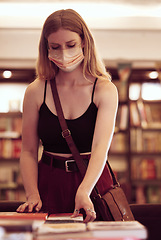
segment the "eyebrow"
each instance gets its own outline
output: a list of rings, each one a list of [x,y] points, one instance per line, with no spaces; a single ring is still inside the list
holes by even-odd
[[[66,44],[68,44],[77,40],[69,40],[71,41],[67,41]],[[51,43],[49,41],[49,44],[54,44],[60,45],[60,44],[55,42],[51,42]]]

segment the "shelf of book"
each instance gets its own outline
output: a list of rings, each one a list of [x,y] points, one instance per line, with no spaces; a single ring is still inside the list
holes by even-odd
[[[21,149],[21,139],[22,117],[22,113],[18,111],[19,112],[4,112],[6,113],[1,112],[0,115],[0,200],[19,200],[24,199],[24,190],[22,187],[22,182],[20,174],[19,165],[19,161]]]
[[[155,179],[151,180],[153,179],[145,180],[140,179],[138,180],[133,180],[133,186],[137,187],[138,186],[160,186],[161,188],[161,179],[157,179],[153,180]]]
[[[130,202],[140,202],[139,197],[139,190],[143,197],[144,192],[144,201],[150,202],[150,201],[154,202],[155,194],[152,194],[153,198],[151,200],[148,194],[153,191],[147,187],[161,188],[159,183],[161,180],[161,123],[161,99],[148,100],[142,96],[146,95],[143,86],[144,85],[151,82],[156,84],[157,89],[160,83],[158,79],[152,80],[149,79],[148,75],[151,71],[151,69],[134,69],[128,64],[119,64],[118,68],[108,69],[112,76],[112,81],[118,89],[119,102],[116,120],[115,131],[109,151],[108,158],[113,169],[120,181],[131,186],[132,192],[131,196],[128,198]],[[22,112],[18,111],[14,112],[0,113],[0,168],[3,173],[0,177],[0,183],[4,183],[6,180],[5,176],[8,176],[8,181],[16,182],[17,181],[15,176],[19,176],[18,164],[20,155],[21,145]],[[152,90],[149,94],[150,97],[152,92],[156,92]],[[7,170],[7,168],[12,170]]]
[[[131,164],[131,184],[133,191],[132,200],[137,203],[161,203],[161,96],[159,92],[161,90],[160,79],[149,79],[149,73],[153,70],[137,70],[137,74],[134,70],[129,81],[129,116],[130,124],[129,128],[130,144],[130,149],[129,160]]]
[[[25,199],[24,194],[24,190],[22,186],[22,181],[20,173],[19,163],[21,148],[22,116],[22,104],[25,91],[29,83],[35,79],[35,69],[19,69],[10,69],[11,73],[12,73],[11,78],[4,78],[3,74],[6,69],[0,69],[0,96],[1,100],[0,111],[0,199],[14,200],[18,200]]]
[[[5,162],[3,161],[8,162],[15,162],[15,163],[19,162],[19,158],[12,158],[14,157],[8,158],[0,157],[0,162]]]
[[[149,75],[154,69],[134,69],[127,64],[117,67],[117,75],[114,70],[110,72],[115,76],[113,82],[118,89],[119,103],[116,121],[115,133],[111,145],[109,153],[109,157],[118,159],[118,165],[120,167],[119,160],[124,158],[124,163],[126,162],[126,167],[121,175],[125,174],[127,183],[129,181],[132,191],[130,202],[161,202],[161,197],[157,197],[157,189],[161,188],[161,93],[161,85],[159,79],[150,79]],[[161,191],[158,190],[158,196],[161,195]],[[152,188],[153,186],[155,190],[153,193]],[[152,197],[148,196],[151,192]],[[118,171],[118,167],[114,166]]]
[[[0,200],[5,200],[14,201],[18,200],[16,201],[25,201],[25,194],[24,189],[22,184],[20,184],[13,182],[9,182],[7,183],[0,183]]]
[[[161,186],[157,183],[153,184],[152,185],[150,181],[149,184],[142,184],[136,185],[133,189],[135,193],[133,200],[135,203],[140,204],[150,203],[153,204],[160,204],[161,200]]]

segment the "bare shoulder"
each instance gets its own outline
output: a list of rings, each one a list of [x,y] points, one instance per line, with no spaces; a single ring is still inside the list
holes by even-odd
[[[98,79],[96,86],[96,92],[95,97],[96,105],[98,105],[103,102],[108,102],[108,103],[112,101],[113,102],[117,102],[118,100],[118,92],[116,87],[111,81],[107,80]]]
[[[44,90],[45,82],[41,80],[37,79],[35,80],[31,83],[28,86],[25,93],[24,102],[34,105],[35,104],[39,107],[41,104],[43,100]]]
[[[35,80],[31,83],[29,84],[26,90],[27,94],[29,94],[32,93],[30,94],[35,93],[36,94],[38,92],[42,89],[42,86],[44,86],[44,81],[37,79]]]
[[[29,96],[30,97],[33,99],[38,97],[38,96],[42,95],[42,94],[44,90],[44,88],[45,82],[41,80],[37,79],[35,80],[31,83],[29,84],[26,90],[25,95]]]

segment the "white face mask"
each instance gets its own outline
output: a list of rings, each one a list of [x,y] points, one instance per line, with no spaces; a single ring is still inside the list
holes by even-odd
[[[58,49],[52,49],[50,48],[48,52],[48,58],[53,62],[62,70],[66,72],[70,72],[74,70],[80,65],[84,58],[83,52],[82,49],[81,44],[78,46],[62,50]]]

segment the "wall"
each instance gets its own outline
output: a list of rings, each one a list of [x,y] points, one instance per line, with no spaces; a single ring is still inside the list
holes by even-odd
[[[155,62],[161,61],[161,49],[160,45],[161,41],[161,18],[121,18],[117,18],[117,23],[114,18],[107,21],[103,28],[94,28],[94,26],[90,24],[92,33],[94,35],[99,52],[102,58],[106,60],[107,64],[108,65],[114,64],[119,61],[143,62],[146,64],[151,63],[153,66]],[[10,22],[10,24],[0,24],[0,67],[34,67],[38,52],[38,44],[41,30],[41,26],[37,26],[31,25],[31,18],[30,20],[30,24],[22,28],[22,21],[20,26],[18,23],[12,27]]]

